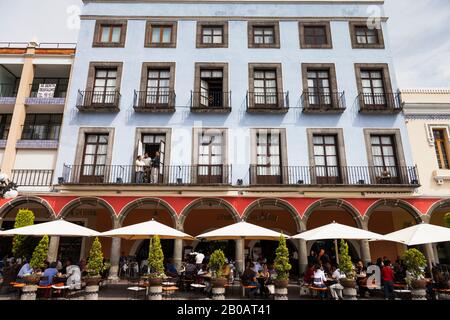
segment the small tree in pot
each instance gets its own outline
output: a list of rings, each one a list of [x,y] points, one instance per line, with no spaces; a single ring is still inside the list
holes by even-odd
[[[20,235],[16,235],[13,237],[12,250],[14,257],[18,258],[22,258],[30,254],[32,252],[29,249],[28,241],[29,237]],[[25,209],[19,209],[15,219],[14,228],[19,228],[35,224],[34,223],[34,218],[35,218],[34,214],[31,210]]]
[[[33,253],[29,264],[32,269],[36,272],[40,271],[42,272],[45,267],[45,262],[47,258],[49,242],[49,239],[47,235],[44,235],[35,249]],[[36,273],[34,275],[23,277],[28,282],[35,284],[39,283],[40,278],[40,274]]]
[[[280,288],[287,288],[289,280],[289,272],[292,267],[289,261],[289,251],[286,245],[285,236],[281,235],[279,240],[279,244],[276,250],[276,257],[274,261],[274,268],[277,274],[275,281],[274,280],[275,287]]]
[[[340,243],[339,254],[339,262],[338,266],[341,272],[345,274],[346,278],[342,279],[340,281],[343,286],[349,288],[356,288],[356,274],[351,258],[349,254],[349,250],[347,242],[342,239]]]
[[[213,252],[210,257],[209,261],[209,265],[212,275],[212,279],[211,283],[212,287],[222,287],[226,284],[227,280],[223,275],[223,267],[225,263],[226,258],[224,253],[222,250],[218,249]]]
[[[160,241],[159,236],[155,235],[150,241],[149,250],[148,264],[149,270],[149,282],[151,286],[161,286],[162,280],[165,276],[164,271],[164,256],[161,245]]]
[[[87,266],[87,270],[86,285],[98,285],[101,280],[101,273],[104,269],[102,246],[97,236],[93,243],[90,251],[89,260]]]
[[[406,278],[406,282],[414,289],[422,289],[426,288],[426,281],[424,275],[424,269],[427,265],[427,261],[425,257],[419,250],[412,248],[413,249],[406,250],[402,257],[402,259],[406,267],[408,274]]]
[[[450,228],[450,212],[448,213],[446,213],[444,217],[444,222],[447,227]]]

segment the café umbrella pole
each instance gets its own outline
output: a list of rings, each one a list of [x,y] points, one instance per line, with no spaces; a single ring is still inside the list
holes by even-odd
[[[339,256],[338,245],[338,241],[336,238],[334,241],[335,246],[336,258],[336,263],[339,264]]]

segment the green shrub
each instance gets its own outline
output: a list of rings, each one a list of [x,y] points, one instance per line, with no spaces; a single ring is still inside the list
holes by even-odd
[[[340,243],[339,254],[339,263],[338,268],[339,266],[340,271],[346,275],[346,278],[351,280],[355,279],[356,274],[353,265],[351,258],[349,254],[349,250],[347,242],[343,240],[342,239]]]
[[[448,213],[446,213],[444,217],[444,221],[446,226],[449,228],[450,228],[450,212]]]
[[[22,258],[29,255],[32,252],[27,244],[27,239],[30,237],[25,236],[17,235],[13,237],[12,250],[14,257],[18,258]],[[14,228],[19,228],[35,224],[34,223],[34,214],[31,210],[25,209],[19,209],[17,214],[15,220]]]
[[[288,280],[289,278],[289,271],[290,271],[292,267],[290,263],[289,262],[289,251],[286,245],[286,241],[284,236],[280,234],[279,244],[276,250],[276,257],[274,263],[274,269],[276,270],[277,274],[277,279],[280,280]]]
[[[155,235],[150,241],[149,251],[148,264],[150,272],[151,277],[158,278],[164,276],[164,256],[161,245],[160,241],[159,236]]]
[[[217,278],[221,278],[222,276],[222,269],[225,263],[226,258],[224,253],[222,250],[218,249],[219,250],[216,250],[211,254],[209,262],[209,266],[211,270],[213,275]]]
[[[92,245],[89,256],[89,260],[87,266],[87,270],[89,275],[92,276],[98,276],[104,269],[102,247],[98,237],[96,237]]]
[[[415,279],[423,278],[424,274],[424,269],[427,265],[427,261],[425,257],[419,250],[413,248],[405,251],[402,257],[402,259],[405,265],[407,270],[411,275],[412,278]]]
[[[34,270],[39,269],[43,269],[45,266],[45,262],[47,259],[48,249],[49,243],[49,239],[47,235],[44,235],[37,246],[36,246],[29,264]]]

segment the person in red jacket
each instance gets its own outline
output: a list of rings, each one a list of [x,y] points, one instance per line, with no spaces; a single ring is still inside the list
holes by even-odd
[[[384,293],[385,299],[390,299],[393,295],[393,294],[394,272],[390,260],[386,260],[382,269],[381,273],[383,281],[384,289]]]

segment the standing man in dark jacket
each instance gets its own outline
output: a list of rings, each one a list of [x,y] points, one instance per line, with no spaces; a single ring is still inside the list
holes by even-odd
[[[156,184],[158,181],[160,165],[160,152],[158,151],[156,151],[155,156],[152,160],[151,162],[152,170],[151,177],[152,175],[152,183]]]

